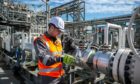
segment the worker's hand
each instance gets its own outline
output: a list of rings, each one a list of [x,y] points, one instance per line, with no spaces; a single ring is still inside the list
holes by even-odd
[[[63,63],[70,65],[74,65],[75,64],[75,60],[74,56],[66,54],[64,54],[63,57]]]

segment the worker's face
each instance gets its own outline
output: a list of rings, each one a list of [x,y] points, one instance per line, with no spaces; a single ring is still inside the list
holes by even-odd
[[[54,37],[57,37],[61,32],[59,29],[54,26],[51,26],[50,30],[50,34]]]

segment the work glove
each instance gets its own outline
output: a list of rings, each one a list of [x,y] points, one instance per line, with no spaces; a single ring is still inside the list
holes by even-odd
[[[63,63],[70,65],[74,65],[75,64],[75,60],[74,56],[66,54],[64,54],[63,57]]]

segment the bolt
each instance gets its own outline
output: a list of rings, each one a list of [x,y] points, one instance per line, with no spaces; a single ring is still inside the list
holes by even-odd
[[[126,60],[126,64],[130,64],[131,61],[130,60]]]
[[[129,70],[130,68],[127,66],[125,66],[125,70]]]

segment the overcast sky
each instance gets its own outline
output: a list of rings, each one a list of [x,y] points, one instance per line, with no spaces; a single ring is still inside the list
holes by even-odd
[[[130,14],[135,7],[140,6],[140,0],[85,0],[86,4],[86,19],[88,20],[93,19],[104,18],[114,16],[122,15],[126,14]],[[44,11],[45,9],[45,4],[46,3],[42,2],[42,0],[21,0],[22,3],[32,4],[33,5],[29,7],[32,9],[38,11]],[[50,0],[49,3],[51,8],[53,8],[61,5],[70,1],[73,1],[71,0]]]

